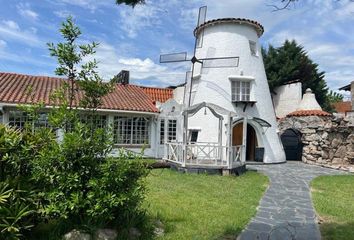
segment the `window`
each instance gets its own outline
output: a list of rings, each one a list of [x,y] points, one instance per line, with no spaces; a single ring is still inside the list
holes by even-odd
[[[80,115],[80,122],[81,122],[85,124],[93,124],[94,128],[106,128],[107,126],[107,116],[103,115]]]
[[[256,42],[252,41],[249,41],[250,51],[251,51],[251,55],[256,56],[257,56],[257,46]]]
[[[163,119],[161,119],[160,124],[160,144],[164,144],[165,142],[165,120]]]
[[[123,144],[136,145],[149,144],[149,124],[150,122],[148,118],[140,117],[131,117],[116,116],[114,119],[114,124],[113,128],[114,132],[114,144]]]
[[[252,82],[246,81],[233,81],[231,82],[232,94],[232,100],[233,102],[242,101],[250,101],[251,83]]]
[[[168,142],[171,142],[176,141],[177,137],[176,139],[177,125],[177,120],[168,120]]]
[[[199,131],[197,130],[190,130],[190,142],[192,143],[196,143],[198,138],[198,135]]]
[[[21,111],[13,110],[14,111],[9,111],[9,120],[8,125],[14,127],[21,129],[25,128],[25,124],[30,122],[31,120],[30,116],[25,112]],[[46,127],[50,127],[48,121],[48,114],[46,113],[39,113],[38,119],[34,124],[35,128]]]

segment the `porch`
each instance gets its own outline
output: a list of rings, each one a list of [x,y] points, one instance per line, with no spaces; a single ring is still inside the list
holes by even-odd
[[[168,161],[187,168],[200,168],[223,169],[233,169],[244,165],[244,162],[242,160],[242,145],[238,146],[223,146],[218,143],[200,143],[202,142],[185,144],[182,142],[175,142],[173,143],[166,143],[167,151],[166,155],[164,159]]]

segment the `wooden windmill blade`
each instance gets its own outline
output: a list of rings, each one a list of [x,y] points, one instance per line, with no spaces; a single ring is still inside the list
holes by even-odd
[[[187,59],[187,52],[180,52],[180,53],[162,54],[160,56],[160,63],[165,63],[182,62],[189,61],[189,59]]]

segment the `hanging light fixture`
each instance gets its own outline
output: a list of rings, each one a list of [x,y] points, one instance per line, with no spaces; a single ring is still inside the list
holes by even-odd
[[[207,111],[205,106],[204,116],[205,115],[207,115]]]

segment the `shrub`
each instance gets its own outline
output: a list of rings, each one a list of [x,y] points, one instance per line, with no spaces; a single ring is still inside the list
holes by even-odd
[[[34,131],[27,127],[21,131],[17,129],[0,125],[0,212],[0,239],[17,239],[21,237],[38,222],[38,214],[37,210],[39,202],[37,196],[38,188],[37,190],[31,178],[31,160],[51,142],[55,141],[50,131],[45,129],[38,129]]]
[[[128,218],[130,214],[135,214],[139,211],[139,207],[144,193],[144,186],[141,180],[148,172],[140,160],[128,160],[124,158],[120,158],[116,159],[107,157],[111,144],[110,137],[106,136],[108,132],[101,129],[97,129],[93,130],[86,125],[77,123],[75,128],[70,132],[66,132],[61,143],[52,144],[42,151],[33,162],[33,177],[42,188],[43,204],[42,213],[49,218],[54,219],[60,219],[71,223],[71,227],[85,229],[90,226],[111,225],[118,222],[124,225],[124,219]]]

